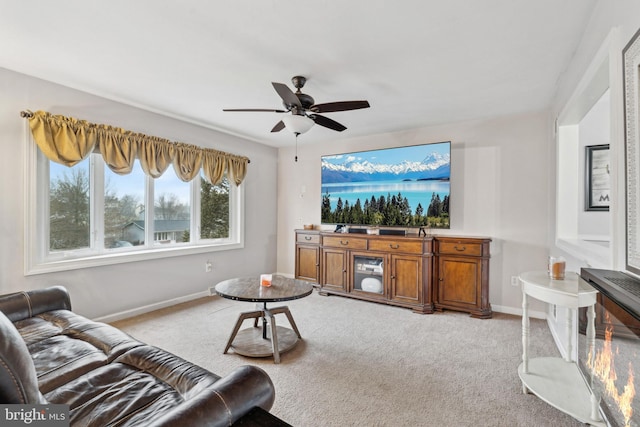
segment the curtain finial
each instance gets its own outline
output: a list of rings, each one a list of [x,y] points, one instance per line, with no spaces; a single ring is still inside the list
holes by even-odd
[[[26,110],[27,111],[22,111],[20,112],[20,116],[23,118],[30,118],[34,116],[33,112]]]

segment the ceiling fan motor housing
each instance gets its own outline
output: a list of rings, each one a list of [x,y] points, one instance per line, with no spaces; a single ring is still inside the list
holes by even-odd
[[[314,98],[306,94],[302,93],[298,91],[295,94],[299,100],[302,107],[302,111],[299,111],[299,108],[295,105],[288,104],[284,101],[283,104],[287,109],[292,111],[295,114],[302,114],[311,107],[315,103]]]
[[[314,99],[310,96],[301,92],[301,90],[304,86],[306,82],[306,78],[303,76],[294,76],[291,80],[294,87],[297,89],[295,93],[301,104],[304,111],[297,111],[297,107],[283,103],[288,109],[292,110],[294,114],[302,115],[307,110],[315,103]]]

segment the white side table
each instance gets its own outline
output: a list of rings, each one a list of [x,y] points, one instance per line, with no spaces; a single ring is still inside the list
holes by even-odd
[[[522,382],[524,393],[531,392],[547,403],[584,423],[596,426],[605,426],[598,409],[598,399],[592,394],[588,385],[575,362],[571,360],[571,341],[569,338],[566,358],[554,357],[528,358],[529,338],[528,296],[544,302],[567,308],[567,337],[571,335],[575,310],[581,307],[588,307],[587,343],[589,351],[593,353],[595,342],[595,308],[597,291],[575,273],[569,271],[564,280],[551,280],[546,271],[534,271],[520,274],[519,278],[522,284],[523,301],[522,332],[522,342],[523,346],[522,363],[517,370]]]

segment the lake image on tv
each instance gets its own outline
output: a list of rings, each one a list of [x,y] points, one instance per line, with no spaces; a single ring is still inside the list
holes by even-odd
[[[339,223],[368,225],[413,227],[428,226],[436,228],[449,228],[450,168],[450,142],[439,143],[327,156],[322,156],[321,183],[322,199],[322,223],[330,224]]]

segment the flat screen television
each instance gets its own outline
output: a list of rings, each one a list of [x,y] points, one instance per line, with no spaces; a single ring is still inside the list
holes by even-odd
[[[450,228],[450,141],[426,144],[321,156],[321,223],[326,224],[343,224],[388,227],[415,227]]]

